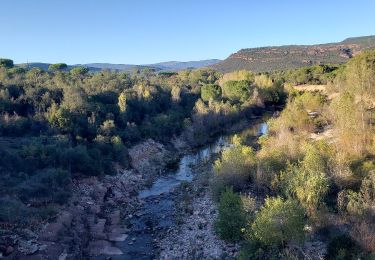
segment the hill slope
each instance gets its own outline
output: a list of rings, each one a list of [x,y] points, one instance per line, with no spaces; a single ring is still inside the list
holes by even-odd
[[[92,71],[99,71],[105,69],[115,70],[122,71],[132,71],[136,69],[152,68],[158,71],[177,71],[187,69],[195,69],[210,66],[220,62],[220,60],[214,59],[208,59],[210,60],[191,61],[185,62],[173,61],[144,65],[123,64],[101,63],[77,64],[68,66],[68,69],[79,66],[83,66],[88,68]],[[50,63],[44,63],[34,62],[32,63],[28,63],[18,64],[19,66],[31,68],[37,67],[47,71]]]
[[[245,69],[257,72],[261,72],[277,70],[292,69],[315,64],[344,63],[350,58],[365,49],[375,48],[375,36],[365,36],[363,37],[359,37],[349,38],[341,42],[315,45],[292,45],[243,49],[231,55],[226,59],[212,66],[214,68],[223,72],[227,72],[236,70]]]

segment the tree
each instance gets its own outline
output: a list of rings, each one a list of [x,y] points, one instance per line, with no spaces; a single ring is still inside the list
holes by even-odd
[[[267,198],[264,205],[261,207],[260,211],[256,214],[255,219],[251,226],[251,229],[247,231],[247,237],[250,238],[254,237],[266,245],[283,245],[287,242],[294,240],[301,240],[304,235],[304,211],[295,200],[284,200],[279,197],[275,198]]]
[[[67,64],[63,63],[55,63],[57,64],[53,64],[49,65],[48,70],[53,71],[59,71],[67,69],[68,65],[67,67]]]
[[[127,97],[125,92],[123,92],[119,95],[118,100],[118,104],[120,111],[120,112],[124,113],[126,110],[127,105],[126,103]]]
[[[367,143],[366,137],[365,133],[369,133],[368,129],[372,124],[371,120],[372,112],[375,108],[375,49],[370,51],[366,51],[350,60],[344,70],[345,77],[343,82],[344,89],[344,93],[347,92],[354,97],[352,104],[355,108],[355,113],[348,115],[357,121],[359,121],[360,135],[364,135],[363,139],[358,141],[363,141],[363,143]],[[363,147],[363,144],[359,145]]]
[[[71,68],[70,73],[75,76],[79,76],[81,77],[85,75],[89,72],[89,69],[85,67],[76,67],[72,69]]]
[[[242,232],[241,230],[245,227],[246,223],[245,210],[244,212],[242,201],[240,196],[233,192],[232,188],[227,188],[221,196],[219,208],[219,213],[218,218],[215,224],[216,229],[222,239],[230,241],[235,241],[239,240],[242,236]]]
[[[250,97],[251,93],[251,82],[246,80],[243,80],[239,81],[227,81],[223,86],[223,92],[224,96],[228,98],[230,100],[236,102],[243,102],[247,100]]]
[[[362,124],[363,120],[367,121],[368,114],[362,111],[363,107],[356,105],[356,96],[348,91],[344,90],[344,92],[340,94],[340,96],[333,100],[330,108],[332,115],[333,123],[338,135],[337,145],[340,147],[340,153],[352,155],[362,155],[366,148],[366,144],[368,144],[370,131],[368,131],[369,124]]]
[[[211,100],[210,99],[218,101],[219,100],[220,100],[222,93],[220,86],[213,84],[206,84],[201,87],[201,96],[202,100],[207,101]]]
[[[7,59],[1,58],[0,61],[0,67],[8,68],[12,68],[14,65],[13,60],[9,59]]]

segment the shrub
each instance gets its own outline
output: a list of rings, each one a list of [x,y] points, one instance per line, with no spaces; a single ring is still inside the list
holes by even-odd
[[[347,210],[350,214],[359,216],[367,214],[373,214],[375,213],[374,209],[375,205],[375,173],[371,173],[368,177],[364,178],[362,181],[361,187],[359,192],[349,191],[348,194],[348,199]]]
[[[375,224],[373,221],[373,216],[368,219],[363,220],[361,219],[354,223],[352,227],[350,232],[351,236],[353,239],[359,246],[362,250],[362,251],[369,252],[375,252]]]
[[[18,185],[17,190],[20,198],[25,202],[32,200],[38,199],[62,204],[66,202],[70,195],[70,191],[69,187],[70,183],[70,176],[69,172],[59,169],[50,168],[52,169],[45,169],[38,172],[28,179]]]
[[[226,186],[232,186],[236,190],[241,190],[250,180],[254,179],[255,174],[256,170],[256,164],[255,153],[251,147],[239,144],[227,149],[222,152],[221,158],[215,161],[214,168],[215,173],[217,174],[216,178],[222,179],[216,182],[222,184],[222,190]]]
[[[218,101],[221,97],[222,91],[220,87],[220,86],[213,84],[205,84],[207,85],[203,85],[201,89],[201,96],[202,100],[207,101],[211,100],[210,99]]]
[[[312,171],[305,169],[296,165],[290,165],[285,172],[280,172],[279,178],[276,182],[279,190],[282,191],[285,196],[290,197],[297,199],[306,210],[311,215],[315,214],[317,209],[321,206],[328,191],[329,187],[329,183],[328,178],[324,172],[320,172]]]
[[[280,149],[274,149],[274,147],[270,147],[270,149],[265,149],[264,147],[257,155],[258,161],[259,161],[258,165],[257,174],[257,183],[262,183],[269,187],[271,186],[272,177],[279,173],[281,171],[285,170],[287,166],[287,157],[284,151]]]
[[[235,241],[239,240],[242,236],[242,230],[245,226],[246,222],[245,213],[242,202],[240,196],[233,192],[232,188],[227,188],[221,196],[219,208],[219,213],[218,218],[215,224],[215,228],[222,239],[230,241]]]
[[[267,198],[265,203],[257,214],[254,221],[251,226],[251,229],[247,231],[247,237],[251,239],[253,237],[267,245],[281,245],[287,242],[294,240],[298,241],[302,239],[304,235],[304,231],[303,230],[305,222],[303,209],[299,206],[297,202],[293,200],[284,200],[279,197],[275,198]]]

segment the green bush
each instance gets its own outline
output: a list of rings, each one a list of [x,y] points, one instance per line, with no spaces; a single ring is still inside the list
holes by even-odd
[[[229,241],[237,241],[241,239],[242,235],[242,230],[246,224],[246,217],[241,198],[238,194],[234,193],[231,188],[227,188],[221,196],[219,208],[219,213],[218,218],[215,224],[216,230],[222,239]]]
[[[201,87],[201,96],[202,100],[207,101],[211,100],[209,99],[215,100],[217,101],[221,99],[222,91],[220,87],[220,86],[213,84],[206,84]]]
[[[279,197],[276,198],[267,198],[264,205],[256,215],[255,219],[247,233],[247,238],[250,239],[254,238],[266,245],[282,245],[290,241],[300,241],[304,236],[304,226],[305,222],[304,217],[304,211],[295,200],[284,200]]]
[[[251,147],[243,145],[238,144],[230,148],[226,149],[222,152],[221,158],[215,161],[214,168],[216,175],[215,177],[222,180],[216,181],[217,185],[221,184],[221,189],[218,185],[217,189],[222,191],[225,186],[229,186],[233,187],[236,191],[240,190],[249,183],[249,181],[253,180],[256,172],[256,162],[255,153]]]
[[[274,185],[278,187],[278,190],[282,192],[286,197],[291,197],[297,199],[310,215],[315,214],[317,209],[321,206],[329,189],[329,180],[327,176],[324,172],[319,172],[311,170],[305,169],[296,165],[289,165],[286,171],[280,173],[278,180],[275,180]]]
[[[223,93],[225,97],[234,102],[243,102],[247,100],[248,100],[252,93],[251,83],[252,82],[244,80],[240,80],[242,81],[228,81],[224,83],[223,88]]]

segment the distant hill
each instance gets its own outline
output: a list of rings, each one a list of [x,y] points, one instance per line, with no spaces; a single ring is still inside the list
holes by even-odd
[[[143,65],[123,64],[99,63],[77,64],[68,66],[68,69],[79,66],[83,66],[88,68],[92,71],[99,71],[105,69],[115,70],[120,71],[132,71],[136,69],[151,68],[155,69],[157,71],[177,71],[187,69],[195,69],[210,66],[220,62],[220,60],[214,59],[208,59],[210,60],[192,61],[184,62],[174,61],[164,62],[152,64]],[[44,63],[34,62],[32,63],[28,63],[18,64],[19,66],[31,68],[36,67],[40,68],[44,70],[48,70],[50,63]]]
[[[198,68],[207,67],[218,63],[221,60],[215,59],[211,59],[209,60],[192,61],[184,62],[174,61],[157,63],[148,65],[149,66],[155,67],[159,68],[163,70],[170,70],[175,71],[193,68],[194,69]]]
[[[45,71],[47,71],[51,63],[33,62],[29,63],[25,63],[17,64],[16,65],[21,67],[30,69],[33,68],[39,68]],[[93,67],[85,65],[82,65],[83,66],[89,68],[90,71],[100,71],[100,69]],[[81,65],[68,65],[67,69],[65,70],[69,70],[73,68]]]
[[[292,69],[315,64],[336,64],[345,63],[348,59],[366,49],[370,49],[375,48],[375,36],[365,36],[363,37],[356,37],[345,39],[343,42],[314,45],[297,45],[277,46],[254,48],[243,49],[231,55],[226,59],[212,66],[213,68],[223,72],[226,72],[243,69],[250,70],[256,72],[261,72],[279,70]]]

